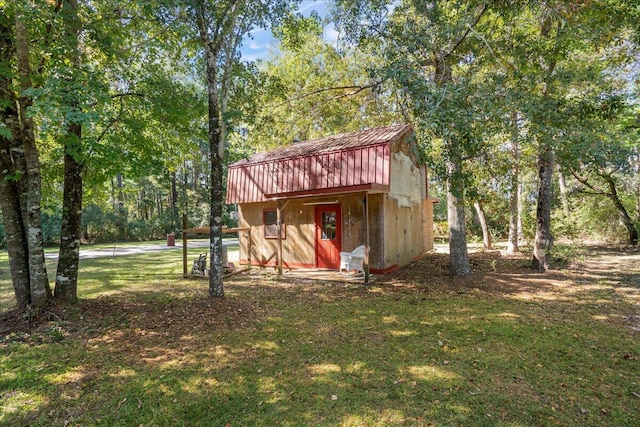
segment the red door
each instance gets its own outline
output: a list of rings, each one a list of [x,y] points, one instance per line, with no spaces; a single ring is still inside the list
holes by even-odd
[[[323,205],[321,206],[316,206],[315,213],[316,241],[316,264],[318,268],[325,268],[338,269],[340,262],[341,240],[341,205]]]

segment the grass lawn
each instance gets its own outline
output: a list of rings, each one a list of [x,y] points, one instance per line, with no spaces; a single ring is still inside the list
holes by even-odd
[[[485,426],[640,426],[640,253],[589,247],[563,269],[537,275],[526,268],[527,258],[505,257],[496,252],[471,255],[475,276],[456,280],[446,274],[446,255],[433,254],[368,286],[279,279],[273,272],[255,269],[226,279],[224,300],[207,298],[207,281],[181,279],[181,254],[171,251],[132,256],[81,261],[79,296],[82,302],[72,306],[52,306],[29,324],[8,308],[13,303],[6,252],[0,260],[0,385],[0,425],[59,426],[69,425],[140,426],[289,426],[308,425],[347,426],[434,425]]]

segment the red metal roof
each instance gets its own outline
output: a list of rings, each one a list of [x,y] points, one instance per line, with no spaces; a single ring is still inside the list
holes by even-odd
[[[412,132],[412,126],[408,124],[400,124],[361,131],[346,133],[315,140],[297,143],[268,152],[259,153],[229,166],[227,185],[227,203],[242,203],[259,202],[277,198],[353,191],[374,190],[389,191],[390,149],[392,143]]]

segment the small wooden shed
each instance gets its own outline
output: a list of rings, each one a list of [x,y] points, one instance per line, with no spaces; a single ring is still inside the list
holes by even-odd
[[[369,246],[368,266],[371,273],[386,273],[405,265],[433,248],[433,200],[428,194],[426,169],[417,161],[413,127],[407,123],[336,135],[320,139],[297,143],[272,151],[259,153],[229,166],[226,203],[238,205],[239,227],[251,229],[252,242],[240,240],[240,263],[288,268],[318,268],[339,269],[340,251],[350,251],[362,244]]]

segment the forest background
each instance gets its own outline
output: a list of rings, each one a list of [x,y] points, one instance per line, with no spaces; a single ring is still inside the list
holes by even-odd
[[[124,3],[111,0],[0,1],[2,117],[2,243],[10,249],[17,235],[6,225],[20,223],[29,264],[26,293],[16,298],[19,306],[50,298],[46,271],[37,271],[42,245],[61,245],[55,295],[74,300],[79,243],[154,239],[179,230],[183,212],[193,226],[212,226],[214,209],[220,210],[223,225],[234,226],[233,206],[222,205],[226,165],[260,151],[328,135],[401,122],[414,124],[422,160],[430,167],[430,194],[441,199],[435,213],[439,234],[450,238],[453,275],[472,274],[465,252],[468,239],[481,239],[488,248],[496,239],[507,239],[512,252],[527,244],[533,248],[533,265],[546,270],[554,239],[590,239],[636,245],[640,212],[639,16],[640,8],[631,0],[525,2],[438,1],[428,2],[364,0],[332,2],[327,16],[299,14],[297,1],[269,1],[148,0]],[[271,28],[280,45],[265,60],[244,61],[240,49],[260,28]],[[322,37],[327,24],[336,29],[339,39],[328,42]],[[40,233],[29,233],[41,222]]]

